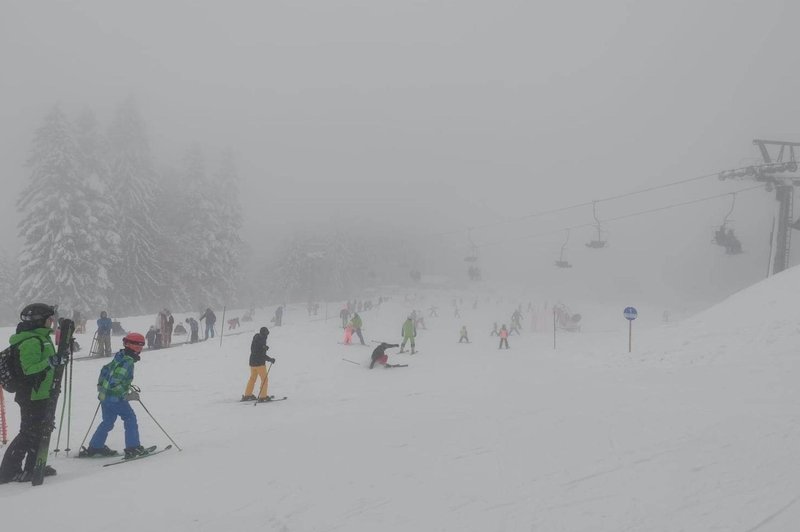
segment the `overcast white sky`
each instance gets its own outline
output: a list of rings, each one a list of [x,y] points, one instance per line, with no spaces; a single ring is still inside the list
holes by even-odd
[[[161,160],[175,163],[191,141],[200,141],[213,157],[215,149],[234,148],[241,169],[247,240],[262,243],[265,235],[283,234],[298,220],[322,221],[345,216],[363,225],[378,217],[411,231],[424,225],[434,232],[458,229],[667,181],[732,167],[757,154],[750,141],[757,136],[800,140],[798,2],[715,0],[447,1],[316,0],[300,1],[0,1],[0,6],[0,157],[4,210],[10,209],[27,170],[23,169],[33,132],[54,101],[73,113],[88,105],[105,122],[120,99],[136,95]],[[0,213],[0,247],[14,248],[16,213]],[[709,219],[691,221],[708,233]],[[497,234],[475,234],[477,241],[496,239]],[[719,181],[706,190],[727,191]]]

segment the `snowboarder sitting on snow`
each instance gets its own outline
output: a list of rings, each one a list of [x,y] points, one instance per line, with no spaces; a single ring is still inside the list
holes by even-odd
[[[54,307],[39,302],[25,307],[20,314],[21,321],[8,342],[19,350],[19,361],[25,377],[18,388],[14,399],[20,408],[20,430],[5,452],[0,468],[0,485],[12,481],[27,482],[31,481],[37,451],[45,421],[46,409],[54,375],[53,367],[65,363],[56,354],[56,350],[50,338],[55,311]],[[56,470],[49,466],[45,466],[45,476],[56,475]]]
[[[276,359],[268,356],[267,353],[270,347],[266,345],[268,339],[269,331],[266,327],[261,327],[260,331],[253,338],[251,345],[251,352],[249,361],[250,369],[250,377],[247,383],[244,395],[242,396],[241,401],[257,400],[253,393],[256,380],[260,376],[261,384],[258,399],[259,402],[269,401],[271,398],[267,395],[268,389],[268,371],[266,367],[266,362],[275,363]]]
[[[117,455],[118,451],[110,449],[106,444],[107,434],[113,429],[117,416],[123,420],[125,435],[125,446],[124,453],[126,459],[149,454],[148,450],[140,444],[138,425],[136,415],[128,401],[139,401],[139,391],[130,391],[134,375],[134,364],[139,361],[141,352],[145,345],[145,337],[138,333],[130,332],[123,339],[123,349],[116,353],[113,360],[101,369],[97,385],[98,395],[102,412],[102,420],[89,443],[89,447],[80,451],[80,456],[88,457]]]
[[[397,344],[389,344],[384,342],[377,346],[374,350],[371,356],[371,361],[369,369],[373,369],[376,364],[382,365],[385,367],[394,367],[388,364],[388,355],[384,354],[386,349],[400,346]]]
[[[461,330],[460,331],[460,336],[459,343],[461,343],[466,340],[466,343],[470,343],[469,338],[468,340],[468,335],[466,326],[462,326]]]

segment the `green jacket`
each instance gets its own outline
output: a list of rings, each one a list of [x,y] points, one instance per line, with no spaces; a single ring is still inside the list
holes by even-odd
[[[36,387],[31,390],[30,400],[43,400],[49,398],[54,373],[49,362],[49,357],[55,355],[56,349],[50,337],[51,329],[44,327],[18,333],[11,336],[9,342],[13,345],[18,345],[20,356],[20,362],[23,372],[27,376],[35,375],[44,372],[43,378]]]
[[[407,319],[403,325],[402,330],[402,336],[406,338],[412,338],[416,336],[416,329],[414,324],[411,319]]]
[[[363,322],[360,316],[356,315],[351,319],[351,323],[355,330],[356,329],[360,329],[362,328]]]

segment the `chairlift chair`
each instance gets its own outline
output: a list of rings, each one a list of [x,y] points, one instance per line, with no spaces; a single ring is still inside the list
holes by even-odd
[[[730,217],[734,210],[736,201],[736,193],[731,193],[732,199],[730,208],[723,220],[722,224],[715,229],[713,243],[725,248],[726,255],[737,255],[742,253],[742,248],[741,241],[735,236],[733,228],[730,226],[731,222]]]
[[[477,262],[478,258],[478,247],[474,242],[471,235],[472,228],[469,228],[467,238],[469,242],[470,246],[470,254],[463,260],[467,262],[473,263]]]
[[[569,241],[570,237],[570,231],[571,230],[567,229],[566,233],[566,238],[561,248],[560,252],[559,259],[555,261],[556,267],[561,268],[570,268],[573,266],[565,259],[565,249]]]
[[[592,204],[593,212],[593,216],[596,222],[597,238],[585,244],[587,248],[596,249],[600,249],[605,248],[607,244],[606,231],[603,229],[602,224],[597,215],[597,211],[596,207],[597,201],[593,201]]]

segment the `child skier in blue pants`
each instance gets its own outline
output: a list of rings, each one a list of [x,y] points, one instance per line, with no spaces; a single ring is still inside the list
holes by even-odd
[[[134,374],[134,363],[140,360],[140,354],[145,344],[145,339],[140,333],[129,333],[123,340],[123,349],[119,351],[111,362],[102,368],[97,385],[102,412],[102,421],[98,426],[87,449],[81,450],[81,456],[109,456],[118,455],[117,451],[109,448],[105,445],[108,434],[112,429],[118,416],[123,420],[125,432],[125,458],[131,458],[149,453],[140,443],[136,414],[128,402],[139,399],[138,392],[129,390]]]

